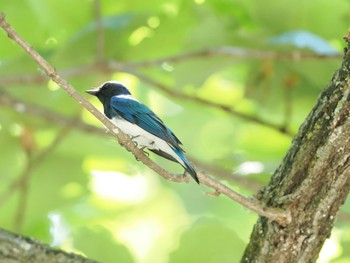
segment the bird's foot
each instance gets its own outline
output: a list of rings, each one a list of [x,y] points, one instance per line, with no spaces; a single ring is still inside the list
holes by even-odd
[[[144,154],[148,156],[149,158],[149,153],[144,150],[147,149],[145,146],[141,147],[140,150],[142,150]]]
[[[190,180],[190,176],[186,170],[184,170],[183,174],[180,176],[183,178],[187,178],[186,181],[187,182],[191,181]]]
[[[133,140],[135,139],[140,136],[138,135],[134,136],[130,136],[130,138],[134,144],[136,148],[137,146],[138,148],[138,143],[135,141]]]
[[[148,157],[149,157],[149,153],[145,151],[146,147],[144,146],[140,148],[141,151]],[[139,161],[140,161],[140,159],[136,157],[136,160]]]

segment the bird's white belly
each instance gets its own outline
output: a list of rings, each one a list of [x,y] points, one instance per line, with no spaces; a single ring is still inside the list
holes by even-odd
[[[139,147],[145,147],[153,149],[159,149],[155,143],[158,138],[159,141],[159,138],[141,128],[135,124],[129,122],[121,118],[115,117],[116,118],[112,118],[112,122],[125,133],[131,137],[133,141],[137,143]]]
[[[146,131],[135,124],[129,122],[122,118],[118,117],[115,117],[110,120],[125,133],[130,136],[135,143],[142,148],[143,147],[151,149],[160,150],[167,153],[175,158],[179,163],[184,164],[183,160],[173,151],[167,142],[152,134]]]

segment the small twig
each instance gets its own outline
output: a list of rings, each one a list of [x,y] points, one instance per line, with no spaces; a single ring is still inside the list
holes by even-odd
[[[19,179],[17,180],[16,185],[18,186],[19,190],[19,197],[17,211],[15,214],[14,221],[14,226],[13,226],[16,231],[16,232],[20,232],[23,222],[27,205],[28,194],[29,190],[29,182],[33,166],[29,157],[28,156],[28,160],[27,165]],[[11,192],[9,193],[13,193],[15,192]]]
[[[37,116],[57,125],[62,127],[70,127],[84,131],[101,135],[106,135],[107,130],[85,123],[79,119],[67,117],[57,113],[49,109],[45,108],[14,98],[9,94],[4,91],[0,91],[0,105],[10,107],[15,110],[19,112],[25,112],[34,116]]]
[[[177,176],[168,172],[156,164],[145,155],[142,150],[138,149],[129,137],[119,130],[115,125],[84,98],[65,80],[58,75],[53,67],[45,60],[28,44],[23,40],[7,22],[3,13],[0,13],[0,26],[7,32],[8,36],[12,39],[28,53],[46,73],[47,75],[63,89],[74,99],[97,118],[100,122],[104,124],[117,139],[120,144],[124,146],[127,150],[132,152],[136,158],[163,177],[169,180],[179,182],[188,181],[190,177]],[[281,223],[288,223],[288,216],[286,212],[277,210],[272,208],[268,208],[264,209],[258,202],[244,197],[235,192],[231,189],[212,178],[200,172],[198,176],[202,184],[209,186],[221,193],[238,202],[249,209],[269,218],[270,220],[274,220]]]
[[[12,182],[7,188],[0,196],[0,206],[5,203],[8,199],[15,191],[18,187],[20,183],[19,180],[13,180]]]
[[[1,76],[0,78],[0,82],[2,86],[24,85],[27,84],[41,84],[47,82],[47,76],[44,74],[39,73],[29,74],[24,74],[22,73],[21,75],[9,76]],[[90,65],[84,66],[61,71],[60,73],[63,77],[68,78],[84,76],[95,73],[99,71],[101,71],[101,67],[96,64],[92,64]]]
[[[137,77],[147,83],[167,94],[172,97],[179,99],[192,101],[197,103],[217,109],[219,109],[231,115],[242,119],[248,121],[276,130],[282,133],[291,137],[294,137],[295,134],[291,131],[287,129],[284,125],[278,125],[268,121],[260,118],[256,116],[250,115],[236,110],[231,106],[212,101],[199,97],[180,92],[175,89],[169,88],[159,82],[144,75],[126,70],[126,69],[122,70],[125,71]],[[111,66],[113,68],[113,62]]]
[[[211,48],[203,50],[190,52],[183,54],[177,55],[156,59],[142,61],[138,61],[127,63],[131,67],[147,67],[156,65],[160,65],[164,63],[176,63],[187,60],[197,58],[201,58],[214,57],[218,56],[227,57],[247,59],[256,59],[279,60],[291,60],[298,61],[302,60],[321,59],[341,59],[343,54],[324,54],[324,55],[312,53],[308,53],[300,51],[296,51],[285,53],[278,52],[272,51],[266,51],[250,49],[240,47],[228,46],[224,46],[222,47]]]
[[[292,118],[293,107],[292,92],[297,80],[296,76],[292,74],[291,74],[285,78],[284,83],[283,96],[284,94],[284,126],[287,127],[290,125]]]
[[[28,161],[26,167],[23,171],[22,175],[18,179],[13,182],[3,196],[9,197],[14,192],[15,188],[19,188],[19,200],[16,214],[14,220],[14,229],[18,232],[20,231],[25,215],[28,197],[29,187],[29,182],[34,169],[42,162],[44,158],[50,154],[61,142],[66,136],[69,129],[65,128],[61,130],[51,144],[46,148],[41,151],[37,156],[33,157],[32,155],[28,155]],[[1,201],[5,201],[3,197]]]
[[[205,194],[212,196],[216,196],[216,197],[220,195],[221,193],[219,191],[215,190],[214,192],[208,192]]]
[[[279,125],[260,118],[256,116],[250,115],[236,110],[231,106],[212,101],[192,95],[183,93],[171,88],[144,75],[135,72],[121,64],[114,61],[106,62],[107,63],[102,62],[99,64],[95,64],[81,68],[62,71],[61,76],[68,77],[79,76],[92,73],[98,71],[106,73],[116,72],[114,71],[126,72],[137,77],[141,80],[156,88],[169,96],[179,99],[183,99],[195,102],[205,106],[221,110],[232,116],[270,128],[288,136],[293,137],[294,133],[286,128],[284,125]],[[42,83],[46,81],[45,76],[41,75],[24,75],[26,76],[0,78],[0,83],[5,86],[17,84]]]
[[[235,192],[215,179],[203,173],[198,173],[198,177],[201,183],[210,187],[216,190],[215,195],[219,193],[223,194],[239,203],[244,206],[250,210],[255,212],[260,215],[268,218],[273,221],[275,221],[283,225],[287,224],[291,221],[290,217],[286,211],[280,209],[266,208],[255,199],[245,197]]]
[[[104,34],[104,30],[101,12],[101,0],[94,0],[94,12],[96,27],[96,59],[97,63],[100,63],[104,61],[105,38]]]
[[[209,56],[231,56],[235,58],[249,59],[260,59],[293,60],[298,61],[308,59],[341,59],[343,55],[322,55],[310,53],[305,53],[298,51],[287,53],[246,49],[239,47],[220,47],[191,52],[157,59],[124,63],[118,63],[118,70],[125,68],[133,69],[151,66],[160,65],[166,62],[170,63],[183,61],[195,58],[206,58]],[[84,67],[74,68],[59,72],[65,78],[81,76],[96,72],[104,72],[109,73],[115,70],[115,68],[109,68],[108,64],[104,63],[103,59],[97,59],[98,63],[96,64],[91,64]],[[19,76],[2,76],[0,79],[0,83],[5,86],[19,84],[25,84],[42,83],[47,80],[43,74],[32,74],[26,75],[22,74]],[[97,19],[97,29],[96,52],[98,53],[97,58],[103,58],[104,46],[104,33],[102,21]],[[98,17],[97,12],[95,7],[95,17]],[[96,3],[101,0],[95,0],[95,5],[98,5]]]
[[[259,183],[249,179],[243,176],[239,176],[223,168],[204,162],[200,161],[196,159],[190,158],[191,163],[193,163],[196,167],[202,169],[200,170],[204,170],[213,175],[217,178],[221,180],[225,180],[232,183],[237,184],[250,190],[254,192],[256,192],[263,187],[263,185]]]

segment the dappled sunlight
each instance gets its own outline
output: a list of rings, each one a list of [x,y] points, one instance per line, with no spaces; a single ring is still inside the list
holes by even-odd
[[[331,261],[341,255],[342,251],[342,249],[340,245],[340,241],[343,234],[344,236],[344,232],[340,229],[335,227],[332,232],[331,237],[326,240],[323,246],[319,255],[319,260],[318,258],[317,263],[326,263],[333,262]]]
[[[159,17],[155,16],[150,17],[147,21],[147,24],[152,28],[156,28],[160,25],[160,21]]]
[[[142,203],[138,208],[129,210],[116,218],[112,220],[104,220],[101,224],[113,231],[116,240],[126,245],[135,257],[138,259],[137,262],[158,263],[167,262],[169,253],[175,249],[178,245],[179,240],[183,231],[190,227],[194,219],[187,212],[181,199],[173,192],[164,188],[159,188],[155,196],[151,199]]]
[[[179,9],[179,8],[175,3],[169,2],[165,2],[167,3],[162,4],[162,7],[165,12],[170,16],[174,16],[178,15]]]
[[[134,97],[138,96],[137,95],[137,88],[140,83],[140,80],[136,77],[132,75],[131,74],[118,72],[119,73],[116,73],[112,74],[111,80],[117,80],[127,86],[129,90]]]
[[[50,91],[56,91],[60,89],[60,88],[54,81],[50,80],[49,79],[47,86]]]
[[[239,165],[235,172],[236,173],[240,175],[258,174],[264,172],[265,167],[263,163],[259,162],[256,162],[248,161]]]
[[[203,86],[198,93],[200,95],[204,97],[209,97],[212,101],[216,101],[222,104],[226,104],[225,103],[229,105],[236,104],[240,103],[245,100],[244,95],[244,88],[239,80],[235,81],[228,79],[223,76],[219,74],[213,74],[207,79]],[[240,75],[236,78],[242,78]]]
[[[61,188],[61,194],[66,198],[72,198],[77,197],[82,195],[84,191],[82,186],[79,184],[75,182],[71,182],[65,185],[65,186]]]
[[[183,111],[183,107],[173,101],[169,100],[168,98],[157,92],[151,91],[150,91],[148,95],[148,98],[149,102],[147,103],[152,110],[157,114],[161,116],[174,116],[179,113]]]
[[[163,231],[163,227],[161,223],[157,218],[149,218],[147,219],[142,219],[131,222],[129,226],[119,231],[118,236],[119,234],[120,238],[130,245],[141,262],[145,258],[153,244],[162,233]]]
[[[137,29],[130,35],[129,40],[129,44],[133,46],[139,45],[145,38],[148,38],[154,35],[153,30],[148,27],[142,26]]]
[[[90,188],[93,193],[100,197],[117,201],[125,203],[138,203],[143,201],[148,195],[150,190],[149,185],[145,177],[141,175],[131,176],[122,173],[110,171],[91,171],[91,179]]]
[[[197,5],[201,5],[205,3],[206,0],[194,0],[194,1]]]
[[[110,153],[110,157],[102,156],[104,157],[94,156],[96,155],[88,156],[84,161],[83,166],[84,170],[88,173],[91,173],[92,170],[103,171],[124,171],[129,169],[130,163],[125,160],[121,158],[116,154],[119,153],[114,151]],[[95,151],[96,149],[98,147],[95,147]]]
[[[65,222],[64,221],[61,214],[52,212],[48,214],[48,217],[50,221],[50,233],[52,237],[52,240],[51,245],[54,246],[58,246],[65,247],[71,249],[71,242],[70,238],[71,230],[70,226]]]

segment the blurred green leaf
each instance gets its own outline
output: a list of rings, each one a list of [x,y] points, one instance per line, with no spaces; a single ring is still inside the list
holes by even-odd
[[[190,260],[194,262],[238,262],[240,259],[244,249],[245,245],[231,229],[222,226],[219,220],[203,219],[192,226],[192,228],[185,232],[181,238],[179,248],[170,255],[170,263],[185,262]]]
[[[97,259],[102,262],[121,262],[125,263],[130,262],[135,262],[132,257],[128,250],[125,246],[121,244],[116,241],[108,230],[102,228],[97,226],[93,228],[82,227],[76,230],[74,234],[75,240],[75,247],[85,254],[88,258]],[[100,252],[103,251],[103,253]]]

